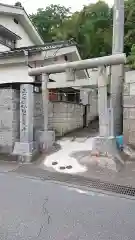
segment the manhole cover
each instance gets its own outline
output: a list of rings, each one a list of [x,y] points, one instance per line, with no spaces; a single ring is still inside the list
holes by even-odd
[[[67,167],[62,166],[60,166],[60,170],[63,170]]]
[[[56,161],[51,163],[53,164],[51,165],[57,165],[59,163]]]
[[[72,169],[72,167],[73,166],[69,165],[65,167],[68,169]]]

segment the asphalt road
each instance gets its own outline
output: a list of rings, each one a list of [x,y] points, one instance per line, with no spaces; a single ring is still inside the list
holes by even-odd
[[[44,181],[16,176],[7,173],[0,175],[0,240],[54,240],[130,240],[135,239],[135,201],[130,199],[121,198],[118,196],[107,195],[91,191],[87,191],[83,189],[73,188],[63,184],[48,181]]]

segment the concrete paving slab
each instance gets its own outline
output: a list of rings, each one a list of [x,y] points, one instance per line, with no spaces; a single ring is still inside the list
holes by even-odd
[[[14,171],[20,166],[19,164],[15,162],[11,162],[10,164],[10,162],[0,161],[0,173],[5,173],[9,172]]]

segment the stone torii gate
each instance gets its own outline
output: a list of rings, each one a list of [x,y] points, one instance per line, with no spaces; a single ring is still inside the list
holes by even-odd
[[[111,134],[113,126],[109,124],[109,119],[107,103],[107,89],[108,81],[106,73],[106,66],[117,65],[123,64],[126,62],[126,58],[125,54],[117,54],[115,55],[107,56],[103,57],[84,60],[71,62],[60,64],[54,64],[42,67],[29,69],[29,76],[33,76],[40,75],[42,76],[42,97],[43,103],[44,125],[44,131],[39,133],[39,141],[42,146],[43,150],[45,150],[52,145],[55,140],[54,131],[48,131],[48,92],[49,84],[51,84],[51,89],[54,84],[54,88],[64,87],[62,84],[62,86],[58,83],[49,83],[49,74],[52,74],[64,72],[67,74],[67,78],[68,86],[73,87],[90,87],[91,83],[91,79],[81,80],[75,80],[75,70],[83,70],[93,68],[99,68],[98,89],[98,99],[99,117],[99,121],[100,137],[109,137]],[[25,94],[25,100],[27,103],[27,111],[25,117],[27,120],[27,125],[26,134],[20,132],[20,143],[17,143],[14,149],[14,153],[18,155],[22,155],[26,156],[30,159],[32,155],[33,149],[33,145],[32,141],[33,137],[33,129],[32,131],[33,123],[32,125],[33,117],[33,112],[32,89],[30,85],[23,85],[23,93],[26,87],[28,89],[27,94]],[[31,106],[29,103],[31,97]],[[20,94],[21,99],[22,94]],[[67,84],[64,85],[67,87]]]

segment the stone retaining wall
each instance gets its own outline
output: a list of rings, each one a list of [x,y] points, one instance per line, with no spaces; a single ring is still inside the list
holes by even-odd
[[[123,88],[123,130],[124,140],[125,144],[131,144],[129,145],[135,146],[135,71],[130,71],[126,76],[125,81]],[[134,72],[134,74],[132,73]],[[130,73],[131,72],[131,75]]]
[[[19,130],[20,112],[19,95],[19,91],[15,89],[7,88],[3,88],[5,89],[0,89],[0,152],[7,152],[11,153],[13,149],[14,144],[18,139],[19,141]]]

